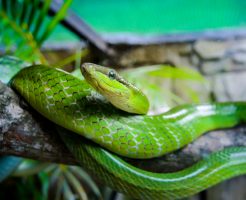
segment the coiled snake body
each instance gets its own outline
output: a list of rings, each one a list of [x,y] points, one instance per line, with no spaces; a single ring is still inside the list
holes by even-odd
[[[117,190],[139,199],[175,199],[189,196],[230,177],[246,173],[246,147],[234,147],[215,153],[191,167],[179,172],[162,174],[149,172],[139,169],[127,163],[110,151],[123,156],[142,159],[156,157],[180,148],[189,143],[202,134],[213,129],[231,127],[246,120],[246,102],[220,103],[201,105],[187,105],[179,106],[165,113],[153,116],[131,114],[136,113],[143,114],[147,112],[148,102],[144,95],[133,86],[125,81],[114,71],[91,64],[85,64],[82,69],[85,78],[92,86],[85,81],[80,80],[63,71],[44,66],[31,66],[20,71],[12,80],[12,87],[25,98],[30,105],[47,118],[66,129],[84,136],[97,143],[105,149],[91,143],[75,134],[61,134],[64,141],[76,158],[95,175],[100,178],[107,184]],[[101,93],[106,92],[105,96],[111,103],[97,93],[92,87]],[[111,97],[111,89],[116,92],[116,97]],[[115,108],[112,104],[119,107],[127,112]],[[139,109],[134,107],[140,105]]]

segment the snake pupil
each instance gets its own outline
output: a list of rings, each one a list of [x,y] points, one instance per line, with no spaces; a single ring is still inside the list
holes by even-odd
[[[109,70],[108,77],[111,79],[115,79],[116,77],[116,76],[115,72],[111,70],[110,72]]]

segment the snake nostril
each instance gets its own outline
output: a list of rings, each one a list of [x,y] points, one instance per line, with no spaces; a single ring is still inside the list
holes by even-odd
[[[83,64],[82,63],[81,68],[82,73],[85,72],[85,68],[86,68],[85,64]]]
[[[86,72],[89,73],[93,67],[91,63],[85,63],[81,65],[81,72],[84,73]]]

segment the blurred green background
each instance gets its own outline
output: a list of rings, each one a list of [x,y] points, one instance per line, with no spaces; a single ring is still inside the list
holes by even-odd
[[[183,32],[189,32],[200,31],[210,29],[244,27],[246,24],[246,0],[74,0],[71,7],[74,12],[81,17],[98,32],[103,33],[114,33],[121,32],[144,34],[159,34]],[[71,34],[60,26],[59,26],[49,39],[55,40],[73,40],[76,38]]]

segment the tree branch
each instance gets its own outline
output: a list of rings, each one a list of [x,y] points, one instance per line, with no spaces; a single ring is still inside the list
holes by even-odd
[[[52,123],[40,115],[31,108],[25,105],[24,101],[19,99],[12,89],[0,82],[0,154],[5,155],[14,155],[49,162],[54,162],[68,164],[77,164],[75,159],[62,142]],[[246,126],[239,126],[232,129],[213,131],[202,136],[195,141],[184,148],[175,152],[159,158],[147,160],[134,160],[126,159],[131,163],[138,167],[157,172],[174,171],[190,166],[198,160],[210,153],[228,146],[246,146]]]
[[[70,164],[76,164],[77,162],[62,142],[57,133],[53,124],[40,115],[27,105],[26,106],[25,102],[18,97],[11,88],[0,82],[0,150],[0,154],[9,155],[13,155],[36,159],[37,160]]]

